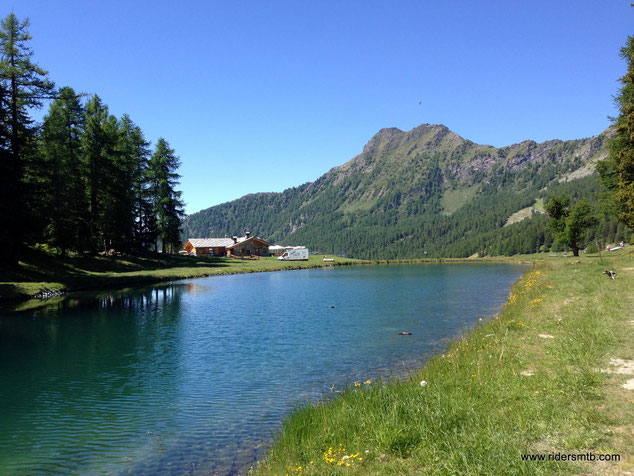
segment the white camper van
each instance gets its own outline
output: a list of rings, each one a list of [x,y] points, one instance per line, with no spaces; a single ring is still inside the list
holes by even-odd
[[[276,259],[280,260],[309,260],[309,250],[306,248],[302,248],[300,249],[292,249],[285,252]]]

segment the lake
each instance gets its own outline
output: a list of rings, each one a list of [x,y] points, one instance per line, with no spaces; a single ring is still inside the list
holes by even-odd
[[[263,457],[284,417],[299,404],[335,395],[330,388],[341,389],[357,380],[398,377],[422,365],[426,358],[445,349],[449,341],[501,310],[511,286],[527,268],[519,265],[493,264],[413,264],[329,268],[192,279],[168,285],[71,297],[51,307],[20,313],[0,312],[0,464],[3,474],[90,473],[137,474],[238,474],[256,459]],[[400,331],[412,332],[409,336],[398,335]]]

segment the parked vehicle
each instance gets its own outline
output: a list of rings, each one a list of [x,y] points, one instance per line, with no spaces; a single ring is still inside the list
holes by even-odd
[[[306,247],[301,249],[293,249],[285,252],[276,259],[280,260],[309,260],[309,251]]]

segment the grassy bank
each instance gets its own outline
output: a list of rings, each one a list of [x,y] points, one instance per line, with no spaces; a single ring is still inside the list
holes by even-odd
[[[63,292],[112,289],[206,276],[312,268],[332,265],[336,266],[358,264],[395,264],[437,262],[456,262],[475,261],[472,259],[434,259],[384,260],[359,260],[326,255],[335,262],[323,262],[323,255],[311,256],[309,261],[278,261],[274,257],[251,260],[163,255],[158,254],[144,257],[126,256],[75,256],[64,257],[39,249],[29,249],[22,258],[16,270],[0,270],[0,301],[21,301],[47,293],[53,294]],[[493,258],[485,260],[508,260],[508,258]]]
[[[634,447],[634,391],[622,386],[634,382],[634,349],[632,345],[634,330],[634,263],[624,254],[604,257],[562,258],[538,257],[536,269],[527,273],[514,287],[503,312],[429,362],[421,371],[405,381],[358,383],[333,400],[305,406],[289,417],[268,458],[253,470],[258,474],[395,474],[559,474],[563,473],[618,474],[634,470],[632,451]],[[620,454],[619,462],[547,461],[523,461],[522,455],[590,454]],[[606,268],[615,270],[619,277],[614,281],[601,273]]]
[[[264,258],[257,260],[244,260],[229,258],[210,258],[166,255],[158,255],[143,257],[74,256],[63,258],[41,250],[32,249],[27,252],[16,270],[0,272],[0,300],[23,300],[44,292],[51,292],[117,288],[197,277],[227,274],[260,272],[318,267],[326,265],[346,265],[364,262],[358,260],[338,258],[333,262],[324,263],[321,256],[311,256],[309,261],[278,261],[274,258]]]
[[[312,268],[332,265],[336,266],[358,264],[387,264],[437,262],[454,262],[475,261],[472,259],[423,259],[380,261],[359,260],[328,255],[335,262],[323,262],[323,255],[311,256],[309,261],[278,261],[274,257],[251,260],[163,255],[155,255],[144,257],[73,256],[63,257],[38,249],[30,249],[23,257],[17,269],[9,271],[0,271],[0,301],[21,301],[46,293],[112,289],[184,279],[216,275],[273,271]]]

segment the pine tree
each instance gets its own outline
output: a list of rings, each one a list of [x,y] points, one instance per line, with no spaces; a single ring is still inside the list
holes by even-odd
[[[181,162],[164,138],[160,138],[150,161],[148,171],[148,176],[150,184],[150,190],[156,218],[156,226],[158,233],[158,237],[162,243],[162,252],[174,252],[180,242],[180,232],[181,222],[184,215],[184,204],[181,199],[181,192],[176,190],[180,176],[176,172]]]
[[[24,226],[29,222],[25,218],[25,212],[33,208],[32,199],[25,184],[28,165],[28,155],[34,148],[32,143],[37,130],[29,116],[30,109],[40,108],[44,99],[51,98],[54,93],[54,85],[47,77],[47,72],[32,62],[33,53],[28,44],[31,37],[28,31],[29,20],[20,21],[12,12],[0,23],[0,115],[0,130],[2,150],[0,168],[0,219],[2,223],[0,235],[0,265],[16,265],[27,231]]]
[[[12,228],[17,224],[14,210],[15,206],[14,199],[19,182],[16,172],[13,167],[13,158],[11,153],[10,130],[8,125],[9,121],[9,97],[8,90],[3,82],[0,82],[0,268],[9,265],[13,264],[17,256],[14,248],[15,246]]]
[[[102,180],[98,196],[101,212],[98,217],[98,227],[101,232],[104,251],[114,249],[118,251],[127,249],[131,236],[133,219],[131,197],[131,173],[127,159],[120,149],[121,137],[122,133],[119,122],[114,115],[108,115],[102,126],[104,142],[102,152],[102,164],[103,168],[101,176]]]
[[[619,81],[623,84],[615,101],[619,108],[620,114],[615,120],[616,134],[610,143],[610,157],[597,165],[602,184],[608,191],[611,198],[608,202],[616,206],[616,212],[620,220],[634,230],[634,36],[630,36],[620,52],[621,57],[627,62],[627,72]]]
[[[47,211],[47,230],[50,243],[59,249],[62,255],[66,255],[67,250],[72,249],[82,251],[84,246],[81,242],[86,232],[83,224],[88,212],[87,198],[85,192],[85,172],[82,160],[81,136],[84,123],[84,112],[78,96],[71,87],[65,87],[60,90],[58,98],[50,105],[49,113],[45,116],[42,131],[42,154],[44,159],[45,187],[45,200]]]
[[[145,140],[143,133],[139,127],[135,125],[128,115],[124,114],[120,122],[120,148],[126,173],[125,187],[127,191],[126,202],[126,207],[129,214],[130,227],[127,239],[127,249],[137,253],[145,250],[154,240],[155,236],[148,236],[155,227],[153,218],[152,205],[148,191],[147,174],[150,152],[149,147],[150,143]]]
[[[118,214],[117,207],[120,202],[120,192],[116,182],[118,174],[115,168],[118,164],[117,157],[119,153],[117,149],[119,137],[116,117],[109,114],[108,108],[96,94],[88,102],[85,109],[85,125],[82,137],[82,146],[84,153],[84,161],[87,172],[87,183],[89,210],[87,223],[89,232],[89,250],[93,255],[100,249],[108,250],[115,245],[120,224],[113,220]]]

